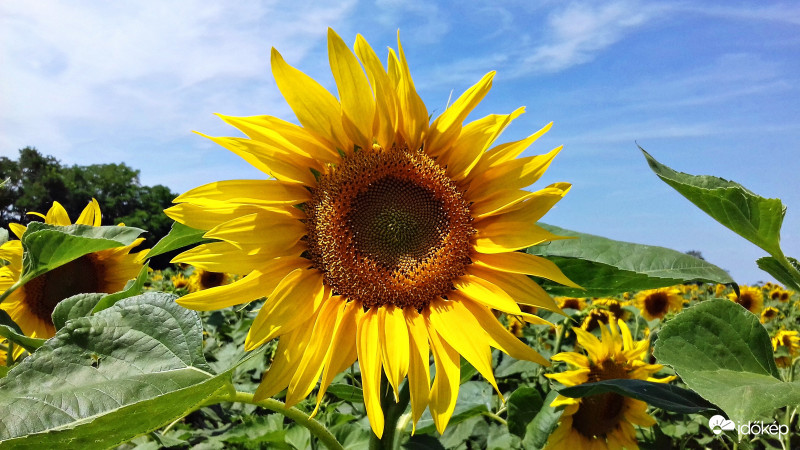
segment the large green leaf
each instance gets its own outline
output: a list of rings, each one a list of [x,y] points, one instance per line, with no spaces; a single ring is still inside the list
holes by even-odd
[[[50,225],[39,222],[31,222],[21,239],[23,248],[23,272],[21,278],[26,281],[43,273],[65,264],[84,255],[98,251],[131,244],[143,231],[137,228],[118,226],[106,226],[96,227],[77,224],[66,226],[60,226]]]
[[[585,291],[565,286],[546,280],[541,280],[541,285],[549,292],[556,295],[585,296],[606,296],[631,291],[671,286],[691,281],[700,281],[726,284],[734,282],[728,273],[714,265],[689,255],[673,250],[661,247],[629,243],[563,229],[554,226],[539,223],[540,226],[557,235],[564,236],[574,236],[579,239],[565,239],[531,247],[525,250],[529,253],[545,257],[552,261],[573,281],[583,287]]]
[[[550,435],[556,428],[560,419],[564,406],[555,408],[549,405],[558,397],[558,392],[552,389],[546,397],[540,410],[528,424],[526,430],[522,444],[524,449],[540,449],[545,446]]]
[[[591,383],[587,383],[558,390],[561,395],[574,398],[607,393],[611,392],[643,401],[655,407],[670,411],[684,413],[696,413],[717,410],[717,407],[706,400],[695,392],[672,385],[636,379],[612,379]]]
[[[158,242],[147,254],[147,258],[151,258],[158,255],[182,248],[194,244],[206,241],[203,236],[207,231],[192,228],[178,222],[174,222],[169,233]]]
[[[651,169],[665,182],[713,218],[736,233],[765,250],[772,255],[780,254],[780,231],[786,208],[779,199],[768,199],[758,196],[737,183],[713,176],[697,176],[675,171],[657,161],[640,147]]]
[[[800,280],[795,275],[794,271],[800,271],[800,265],[796,259],[788,257],[786,259],[789,265],[795,269],[792,271],[785,265],[775,258],[770,256],[760,258],[756,261],[759,268],[772,275],[775,279],[786,287],[800,292]]]
[[[508,431],[522,438],[525,436],[527,426],[533,420],[536,415],[543,407],[543,400],[540,393],[536,388],[529,386],[521,386],[510,395],[506,403],[507,407],[507,423]]]
[[[757,317],[736,303],[718,298],[701,303],[686,310],[667,323],[659,333],[653,353],[660,363],[671,365],[689,387],[706,399],[719,406],[732,420],[741,423],[753,420],[769,420],[774,410],[783,406],[800,404],[800,383],[789,383],[781,381],[774,359],[769,336]]]
[[[102,448],[115,446],[138,435],[152,431],[182,416],[230,381],[228,372],[215,377],[210,373],[202,352],[202,326],[196,313],[180,307],[174,302],[175,296],[162,293],[148,293],[120,301],[115,305],[94,315],[71,320],[37,351],[12,370],[0,383],[0,410],[14,413],[5,415],[0,425],[0,445],[35,449],[68,446],[74,448]]]

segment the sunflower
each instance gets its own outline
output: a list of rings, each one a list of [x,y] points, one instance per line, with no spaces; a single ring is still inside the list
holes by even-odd
[[[789,356],[780,356],[776,358],[776,364],[780,367],[790,367],[794,358],[800,356],[800,337],[798,331],[790,331],[783,329],[778,331],[771,341],[772,343],[773,349],[776,353],[781,348],[785,349]]]
[[[582,322],[581,328],[586,331],[591,331],[597,328],[603,324],[608,324],[614,319],[614,315],[606,309],[592,309]]]
[[[760,319],[761,323],[766,323],[770,321],[779,316],[780,312],[777,308],[773,307],[767,307],[762,311]]]
[[[664,318],[668,312],[677,312],[681,310],[683,306],[683,300],[680,289],[676,288],[658,288],[660,289],[645,290],[637,293],[633,300],[636,307],[641,311],[641,315],[648,321]]]
[[[746,309],[754,314],[759,314],[763,307],[764,299],[762,290],[757,287],[744,286],[740,286],[740,294],[738,297],[735,292],[728,294],[728,298],[744,307]]]
[[[40,338],[51,338],[55,332],[51,316],[54,309],[61,300],[80,293],[114,293],[123,289],[128,280],[136,278],[142,266],[142,258],[146,252],[131,254],[131,249],[143,242],[145,238],[138,238],[131,244],[87,254],[36,277],[15,290],[0,304],[0,308],[8,313],[12,320],[17,323],[25,335]],[[21,276],[23,251],[20,240],[13,240],[5,243],[0,249],[0,258],[11,262],[0,269],[0,295],[8,289]],[[46,224],[65,226],[73,224],[61,203],[55,202],[46,214],[30,213],[43,218]],[[101,213],[97,201],[93,199],[82,212],[75,224],[101,226]],[[19,224],[11,224],[10,229],[20,239],[27,228]]]
[[[555,299],[558,305],[561,309],[565,309],[570,308],[579,311],[583,310],[587,305],[586,300],[582,298],[564,297],[556,297]]]
[[[215,272],[196,267],[195,269],[188,279],[188,292],[195,292],[228,284],[231,282],[231,276],[223,272]]]
[[[185,277],[182,273],[177,273],[171,277],[170,280],[176,290],[177,289],[188,288],[190,283],[189,278]]]
[[[771,300],[777,300],[782,302],[786,302],[790,299],[793,292],[785,290],[778,286],[769,289],[769,296]]]
[[[580,398],[570,398],[559,395],[550,405],[554,407],[564,406],[559,426],[550,436],[546,448],[551,449],[601,448],[638,448],[633,425],[648,427],[655,423],[655,419],[646,413],[647,403],[614,393],[606,393]],[[574,352],[564,352],[554,355],[550,360],[567,362],[575,370],[545,375],[558,382],[568,386],[613,379],[637,379],[664,383],[673,380],[674,376],[659,379],[650,377],[664,366],[656,364],[647,364],[642,360],[648,356],[649,340],[633,341],[630,331],[624,321],[618,320],[616,324],[612,321],[608,326],[600,326],[601,340],[583,329],[573,328],[579,345],[586,351],[586,355]]]
[[[320,378],[317,406],[334,376],[359,360],[366,408],[373,431],[381,437],[384,426],[380,386],[382,369],[397,398],[401,382],[408,377],[414,426],[427,406],[440,433],[452,414],[458,390],[461,355],[494,386],[490,346],[516,357],[548,365],[547,361],[508,332],[492,313],[493,308],[537,324],[545,321],[520,310],[519,303],[560,311],[555,303],[528,275],[535,275],[575,287],[552,262],[517,250],[559,238],[533,224],[569,191],[568,183],[556,183],[534,193],[522,190],[541,176],[561,147],[544,155],[516,158],[551,125],[521,140],[491,147],[498,135],[523,109],[504,115],[492,115],[461,125],[467,116],[489,91],[495,73],[485,75],[430,124],[427,109],[415,89],[402,47],[389,51],[387,70],[362,35],[356,38],[355,55],[335,32],[328,30],[329,61],[338,89],[339,101],[314,80],[288,64],[274,48],[270,62],[277,85],[298,118],[299,126],[271,116],[221,117],[249,138],[209,137],[275,179],[222,181],[202,186],[181,195],[165,213],[182,224],[207,231],[204,236],[219,242],[201,244],[174,259],[201,268],[245,275],[234,283],[189,294],[177,300],[183,306],[199,310],[214,310],[266,297],[246,337],[245,350],[252,350],[279,337],[275,359],[255,393],[256,400],[270,397],[287,388],[286,403],[292,405],[309,395]],[[432,353],[437,371],[430,383],[429,357]]]

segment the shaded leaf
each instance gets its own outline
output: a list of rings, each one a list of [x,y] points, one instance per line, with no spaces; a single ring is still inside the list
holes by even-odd
[[[46,340],[27,336],[23,333],[19,326],[12,320],[5,310],[0,310],[0,336],[1,336],[22,347],[31,352],[42,346]]]
[[[149,293],[120,301],[114,306],[89,317],[80,317],[70,321],[35,353],[9,372],[9,376],[0,381],[0,410],[15,412],[4,417],[0,427],[0,441],[16,448],[56,448],[67,445],[77,448],[97,448],[110,447],[160,427],[183,415],[230,381],[228,372],[215,377],[210,373],[202,352],[202,328],[197,314],[176,305],[174,296],[162,293]]]
[[[541,395],[535,387],[523,386],[513,392],[509,397],[507,401],[507,421],[508,431],[522,438],[525,436],[527,426],[542,408],[543,402]]]
[[[414,450],[444,450],[443,445],[434,437],[430,435],[423,435],[417,434],[410,437],[407,442],[402,445],[403,449]]]
[[[587,383],[558,390],[561,395],[574,398],[583,397],[611,392],[643,401],[651,405],[665,410],[682,413],[698,413],[708,411],[716,411],[718,408],[693,391],[672,385],[636,379],[612,379],[591,383]]]
[[[800,404],[800,383],[789,383],[781,381],[774,359],[769,335],[759,322],[759,318],[734,302],[718,299],[703,302],[684,311],[666,324],[660,332],[653,353],[660,363],[672,366],[686,384],[700,395],[720,407],[732,420],[745,423],[749,420],[765,420],[771,417],[774,410],[783,406]]]
[[[553,234],[564,236],[575,236],[579,239],[565,239],[531,247],[525,251],[550,259],[573,281],[586,290],[582,290],[565,286],[546,280],[541,280],[540,284],[551,294],[583,297],[590,296],[607,296],[626,292],[672,286],[692,281],[698,281],[725,284],[734,283],[728,273],[714,265],[684,253],[662,247],[623,242],[563,229],[555,226],[538,223]]]
[[[791,272],[777,260],[773,257],[762,257],[756,261],[759,268],[772,275],[775,279],[786,287],[800,292],[800,281],[795,277],[794,273]],[[796,259],[789,257],[787,257],[788,262],[798,271],[800,271],[800,265]]]
[[[474,381],[468,381],[460,386],[459,392],[454,411],[448,424],[448,428],[479,414],[489,411],[488,405],[490,404],[492,395],[492,389],[490,385],[484,382]],[[416,434],[428,434],[436,431],[435,426],[428,410],[426,410],[418,422],[416,430]]]
[[[148,253],[146,257],[149,258],[191,245],[206,241],[203,236],[207,231],[192,228],[178,222],[174,222],[169,233],[158,242]]]
[[[560,419],[563,407],[555,408],[549,405],[555,400],[558,395],[557,391],[551,390],[543,401],[543,406],[535,416],[532,421],[528,423],[522,444],[524,449],[540,449],[544,447],[550,435],[556,428]]]
[[[148,263],[145,263],[140,270],[140,272],[134,280],[128,282],[122,291],[105,296],[97,303],[92,312],[95,313],[114,305],[114,304],[120,300],[134,296],[142,293],[144,285],[148,278],[148,272],[149,268]]]
[[[360,388],[346,384],[332,384],[328,387],[327,392],[343,400],[353,403],[364,403],[363,390]]]
[[[56,330],[61,330],[68,320],[80,317],[84,317],[90,315],[97,304],[102,298],[108,295],[104,293],[85,293],[66,298],[57,304],[52,314],[52,319]]]

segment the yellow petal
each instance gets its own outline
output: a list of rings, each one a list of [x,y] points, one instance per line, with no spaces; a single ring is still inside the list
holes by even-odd
[[[300,243],[285,255],[278,255],[266,252],[246,253],[229,243],[225,242],[213,242],[194,247],[176,256],[171,262],[189,264],[202,269],[214,272],[224,272],[241,275],[248,273],[255,268],[262,270],[267,267],[279,256],[278,261],[286,261],[295,257],[296,266],[301,268],[304,261],[307,267],[310,261],[298,257],[306,248]]]
[[[324,299],[324,291],[321,273],[315,269],[295,269],[283,278],[262,306],[249,331],[245,343],[245,350],[249,351],[280,335],[287,333],[301,324],[310,316],[316,313]]]
[[[251,215],[260,214],[267,216],[272,214],[288,222],[291,218],[298,219],[285,212],[272,210],[267,207],[253,205],[215,202],[211,204],[199,205],[191,203],[180,203],[164,210],[165,214],[174,220],[192,228],[200,230],[210,230],[232,220]],[[301,214],[299,210],[289,207]]]
[[[535,282],[525,275],[515,274],[488,269],[478,266],[469,267],[469,272],[493,284],[503,291],[518,303],[543,308],[563,314],[561,310],[549,294]]]
[[[490,90],[496,71],[488,73],[480,80],[466,91],[431,124],[426,142],[426,152],[434,156],[441,155],[455,142],[461,132],[463,123],[469,114],[480,102]]]
[[[311,196],[309,190],[300,185],[273,180],[230,180],[210,183],[190,190],[178,196],[173,202],[178,203],[186,202],[195,204],[213,202],[220,202],[238,204],[248,204],[264,206],[279,205],[296,205],[310,200]]]
[[[384,370],[389,381],[394,390],[395,400],[399,402],[399,387],[408,372],[409,362],[409,335],[402,309],[391,306],[378,308],[379,327],[382,331],[381,336],[381,352]]]
[[[48,211],[45,217],[45,223],[53,225],[62,226],[67,226],[72,224],[66,211],[60,203],[56,201],[54,201],[52,206]]]
[[[588,376],[591,371],[589,368],[580,368],[582,369],[573,370],[559,373],[545,374],[546,377],[554,380],[566,386],[573,386],[585,383],[588,381]]]
[[[344,306],[344,299],[340,296],[333,296],[323,303],[313,327],[313,331],[308,345],[296,367],[296,371],[289,384],[285,404],[290,407],[307,397],[318,381],[323,369],[323,363],[330,348],[334,331],[341,319]]]
[[[357,337],[357,349],[359,364],[361,371],[362,384],[365,406],[371,427],[376,436],[382,437],[384,426],[384,418],[381,403],[380,383],[381,379],[381,365],[380,332],[377,311],[374,307],[364,314],[358,322]]]
[[[437,299],[430,303],[430,321],[439,335],[470,363],[495,389],[503,401],[503,397],[496,383],[491,365],[491,353],[486,334],[474,316],[458,301],[446,301]]]
[[[573,366],[587,368],[589,367],[590,363],[587,357],[579,353],[573,352],[563,352],[552,356],[550,360],[557,361],[562,361],[567,363]]]
[[[221,119],[240,130],[253,140],[258,141],[283,153],[301,155],[308,158],[332,163],[339,159],[338,153],[322,138],[317,137],[315,133],[296,125],[271,116],[259,116],[239,117],[217,114]]]
[[[454,280],[453,283],[457,290],[456,295],[462,295],[487,306],[500,311],[516,314],[521,312],[517,303],[508,293],[484,278],[469,273]]]
[[[469,193],[472,200],[476,202],[496,192],[504,190],[522,189],[532,184],[542,176],[554,158],[561,151],[561,146],[546,154],[510,160],[489,168],[482,172],[475,170],[475,178],[467,178],[470,183]]]
[[[287,387],[295,371],[296,366],[308,345],[311,335],[315,318],[311,317],[307,322],[307,326],[299,327],[292,331],[284,335],[279,339],[278,344],[273,361],[268,370],[264,374],[260,383],[254,395],[254,400],[259,401],[273,396],[282,390]]]
[[[437,430],[442,434],[452,415],[458,394],[460,379],[460,354],[440,337],[435,328],[426,317],[425,323],[428,331],[429,341],[434,357],[436,372],[431,390],[429,408]]]
[[[310,129],[339,148],[345,150],[351,148],[351,142],[347,137],[341,123],[342,111],[341,106],[334,96],[310,77],[286,63],[278,51],[273,48],[271,54],[271,62],[273,75],[281,92],[302,126]]]
[[[501,144],[489,150],[482,156],[473,173],[476,176],[490,168],[505,162],[513,160],[519,156],[524,151],[534,142],[551,128],[553,123],[551,122],[539,130],[525,139]]]
[[[225,241],[245,250],[259,249],[263,252],[279,254],[293,248],[306,232],[305,225],[300,221],[288,218],[279,214],[270,212],[263,212],[235,218],[213,228],[204,234],[205,238]]]
[[[550,363],[534,350],[526,345],[507,330],[497,319],[488,308],[471,299],[461,298],[459,300],[472,314],[486,333],[489,340],[489,345],[502,351],[515,359],[528,360],[548,367]]]
[[[472,258],[473,262],[480,266],[488,267],[493,269],[512,273],[525,274],[548,279],[559,283],[563,285],[579,288],[581,287],[567,278],[556,264],[551,261],[541,257],[521,252],[510,252],[499,254],[483,254],[479,253],[473,254]]]
[[[361,66],[355,56],[339,35],[329,27],[328,32],[328,49],[330,65],[338,90],[344,117],[345,131],[352,123],[352,130],[349,134],[353,141],[364,149],[371,145],[373,135],[372,131],[375,114],[375,104],[368,80]]]
[[[9,228],[12,232],[12,233],[16,235],[18,239],[21,239],[23,235],[27,228],[27,227],[18,223],[9,223]]]
[[[74,223],[79,224],[88,225],[96,227],[101,226],[101,218],[102,218],[99,206],[97,200],[93,198],[91,202],[85,207],[77,221]]]
[[[398,117],[397,93],[391,81],[380,60],[364,38],[359,34],[356,39],[355,50],[365,69],[375,94],[376,106],[375,121],[373,127],[373,134],[379,145],[385,148],[390,148],[395,141],[397,130],[399,124]]]
[[[578,342],[586,351],[592,361],[598,362],[608,359],[607,347],[596,337],[590,333],[580,328],[573,327],[572,329],[576,334]]]
[[[501,190],[476,202],[472,203],[470,207],[471,214],[473,218],[483,218],[481,217],[496,215],[528,199],[539,194],[536,192],[530,192],[522,190]]]
[[[508,115],[491,115],[472,122],[465,126],[454,145],[443,156],[443,160],[447,167],[448,174],[455,180],[463,180],[476,165],[486,149],[490,146],[510,122],[524,112],[524,108],[520,108]]]
[[[428,337],[423,317],[413,308],[407,308],[403,311],[410,338],[410,355],[408,379],[412,414],[412,434],[414,433],[416,425],[428,404],[430,396],[430,367]]]
[[[535,223],[542,217],[557,203],[568,193],[571,187],[570,183],[556,183],[538,191],[536,195],[518,204],[512,209],[500,215],[476,220],[476,228],[480,228],[481,221],[491,221],[491,223],[497,223],[498,221],[510,223]]]
[[[313,417],[317,412],[321,402],[328,387],[336,375],[354,364],[357,359],[356,342],[358,321],[364,313],[360,302],[349,302],[344,307],[338,325],[334,331],[331,345],[326,355],[320,386],[317,396],[316,406],[311,415]]]
[[[403,137],[411,150],[421,148],[423,135],[427,132],[429,120],[427,109],[415,89],[408,65],[399,37],[399,30],[398,32],[398,50],[399,58],[395,58],[398,63],[396,67],[399,71],[400,79],[397,88],[400,110],[403,118],[402,127]],[[390,60],[394,53],[390,51]]]
[[[572,237],[564,237],[555,235],[531,222],[525,223],[510,220],[506,213],[502,215],[488,218],[481,221],[477,229],[474,246],[476,251],[489,254],[494,253],[504,253],[519,250],[548,241],[563,239],[572,239]],[[512,216],[515,220],[517,217]]]

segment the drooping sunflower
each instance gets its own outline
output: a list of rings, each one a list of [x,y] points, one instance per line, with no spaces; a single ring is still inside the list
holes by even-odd
[[[754,314],[759,314],[763,308],[764,300],[762,289],[756,287],[746,286],[740,286],[740,295],[737,296],[735,292],[728,294],[728,299],[741,305],[746,309]]]
[[[622,396],[614,392],[580,398],[570,398],[559,395],[550,405],[554,407],[565,406],[558,427],[549,437],[546,449],[611,448],[638,449],[633,425],[648,427],[655,423],[655,419],[646,412],[647,406],[645,402]],[[554,355],[550,360],[566,362],[573,370],[545,375],[567,386],[613,379],[637,379],[663,383],[671,381],[676,377],[655,378],[651,376],[663,368],[662,364],[646,364],[643,360],[648,354],[649,340],[633,341],[631,333],[624,321],[618,320],[616,324],[613,320],[606,326],[600,326],[601,339],[582,329],[574,328],[579,346],[585,349],[586,353],[564,352]]]
[[[683,300],[680,289],[676,288],[658,288],[660,289],[645,290],[637,293],[634,299],[634,305],[641,311],[641,315],[647,320],[663,319],[668,312],[679,312],[683,307]]]
[[[40,338],[51,338],[55,333],[51,315],[57,304],[65,298],[82,293],[114,293],[123,289],[128,280],[136,278],[143,264],[142,258],[145,252],[129,253],[145,239],[139,237],[131,244],[87,254],[34,278],[15,290],[0,304],[0,308],[8,313],[12,320],[17,323],[25,335]],[[13,240],[5,243],[0,250],[0,259],[8,260],[12,263],[0,269],[0,295],[4,292],[21,277],[23,252],[21,240]],[[67,226],[72,224],[67,212],[60,203],[55,202],[46,214],[30,213],[42,217],[47,224],[62,226]],[[82,212],[75,223],[84,225],[101,226],[101,213],[97,201],[93,199]],[[10,229],[20,239],[27,228],[20,224],[11,223]]]
[[[355,55],[335,32],[328,30],[329,63],[338,88],[339,100],[272,49],[271,65],[278,87],[299,120],[300,126],[270,116],[220,117],[246,134],[249,138],[209,137],[275,179],[222,181],[198,187],[178,197],[166,213],[181,224],[207,231],[204,236],[219,242],[205,243],[179,255],[174,261],[245,276],[231,284],[186,295],[177,302],[198,311],[218,309],[266,297],[246,337],[245,350],[252,350],[278,337],[276,356],[256,392],[255,399],[270,397],[288,387],[286,403],[291,406],[307,396],[321,378],[317,405],[335,375],[359,360],[366,408],[374,433],[383,435],[380,382],[382,368],[396,396],[403,380],[408,377],[414,425],[428,406],[439,431],[443,431],[453,411],[458,391],[460,356],[464,357],[496,388],[491,366],[490,346],[514,356],[547,365],[547,361],[507,331],[492,312],[493,308],[539,324],[543,320],[520,310],[519,303],[558,311],[556,303],[527,275],[536,275],[574,286],[551,261],[517,251],[558,237],[533,224],[569,191],[568,183],[556,183],[534,193],[522,190],[540,178],[561,147],[541,156],[517,158],[527,147],[550,128],[550,124],[523,140],[492,146],[499,134],[523,109],[504,115],[492,115],[461,125],[490,89],[494,73],[487,74],[430,123],[426,106],[416,92],[402,47],[390,51],[386,69],[362,35],[356,38]],[[430,383],[429,356],[433,355],[437,375]]]
[[[790,367],[794,359],[800,356],[800,333],[797,331],[792,331],[781,329],[776,334],[771,340],[773,348],[775,352],[782,348],[789,355],[779,356],[775,358],[776,364],[779,367]]]

